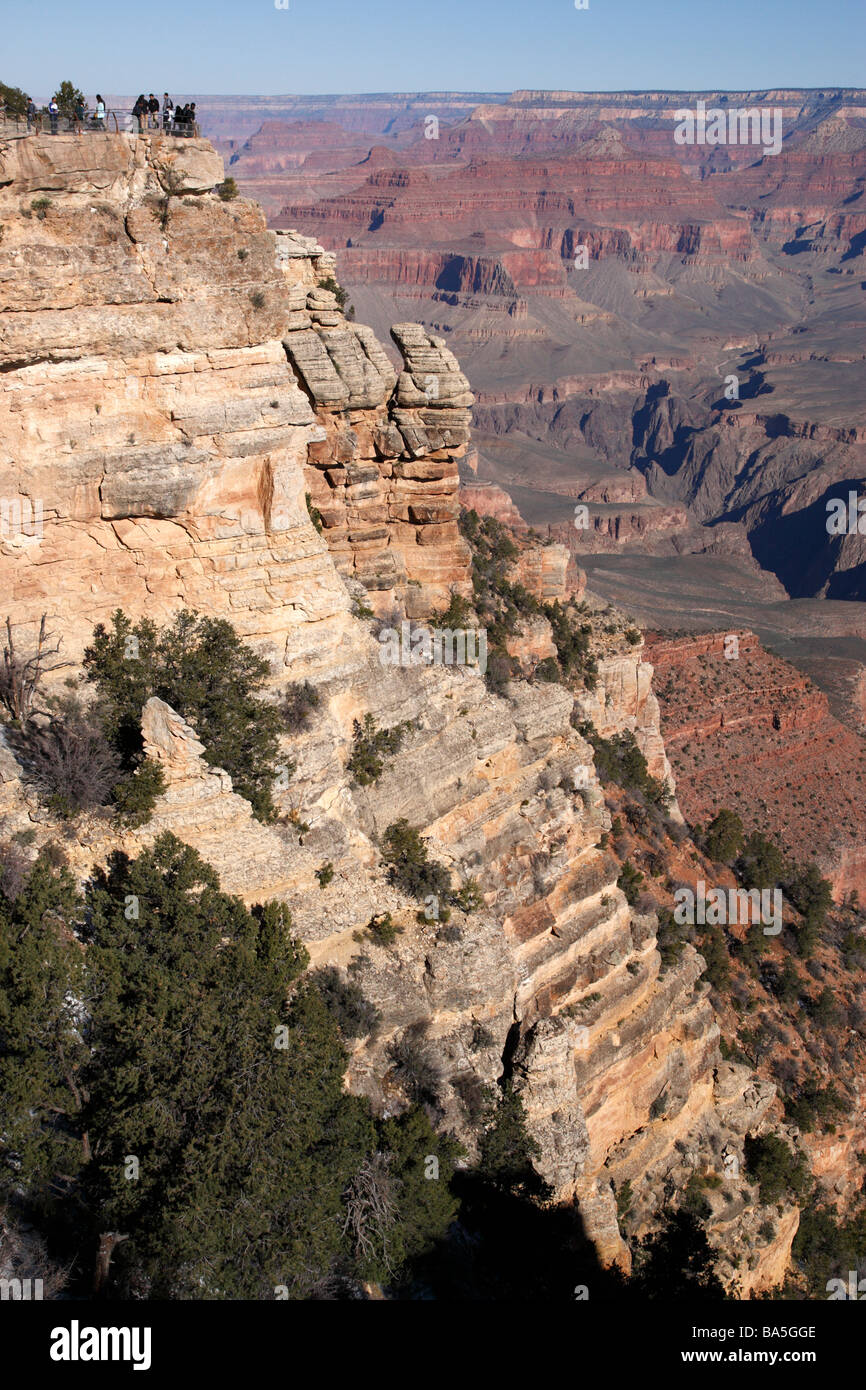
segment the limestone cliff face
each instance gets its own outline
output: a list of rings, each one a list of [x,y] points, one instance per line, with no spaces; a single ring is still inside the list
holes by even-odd
[[[773,1103],[772,1085],[756,1091],[747,1069],[724,1070],[700,958],[689,946],[676,967],[661,974],[654,913],[633,910],[616,884],[620,866],[600,843],[611,822],[588,745],[572,724],[575,697],[562,686],[513,682],[499,699],[472,668],[429,664],[386,666],[370,624],[351,613],[359,579],[375,607],[427,613],[468,581],[468,554],[456,531],[457,458],[468,440],[469,387],[446,347],[413,324],[394,328],[402,374],[370,331],[345,319],[326,285],[333,266],[313,241],[269,233],[256,206],[214,195],[223,170],[209,146],[195,142],[96,136],[12,141],[0,146],[3,409],[0,415],[0,497],[42,501],[42,537],[4,531],[0,545],[0,583],[14,627],[24,633],[46,611],[74,664],[95,624],[117,607],[161,620],[185,604],[224,617],[272,660],[274,685],[312,676],[321,700],[309,730],[284,741],[296,769],[275,792],[284,820],[260,826],[224,772],[205,765],[195,731],[156,699],[144,711],[145,750],[164,767],[167,787],[149,827],[123,836],[102,819],[81,820],[66,844],[80,875],[120,845],[132,852],[168,828],[213,862],[225,887],[251,901],[284,898],[315,964],[349,965],[383,1018],[377,1037],[355,1044],[348,1081],[389,1113],[407,1101],[388,1044],[421,1030],[441,1072],[442,1121],[472,1148],[471,1089],[511,1073],[540,1146],[538,1166],[561,1200],[578,1199],[587,1229],[606,1259],[626,1259],[613,1189],[630,1179],[644,1230],[697,1166],[716,1172]],[[484,902],[478,911],[418,921],[418,904],[387,881],[378,847],[383,830],[402,816],[419,829],[454,880],[478,879]],[[633,728],[655,772],[668,775],[648,666],[638,650],[599,650],[599,689],[578,704],[602,733]],[[413,729],[376,784],[359,788],[347,770],[354,720],[370,712],[382,728],[412,720]],[[40,844],[57,829],[28,792],[13,756],[0,746],[0,835],[29,824]],[[522,565],[540,598],[565,597],[567,555],[550,548],[548,559]],[[757,1213],[734,1182],[737,1199],[724,1212],[726,1250]],[[769,1264],[749,1272],[755,1288],[779,1274],[797,1222],[792,1217]],[[389,947],[356,935],[385,909],[402,930]],[[330,861],[335,875],[322,889],[315,871]],[[303,494],[323,516],[319,535]]]
[[[63,621],[66,650],[74,654],[115,606],[161,618],[181,603],[230,616],[241,635],[263,643],[279,661],[333,651],[344,633],[349,602],[306,509],[304,465],[327,458],[328,484],[340,501],[322,509],[328,529],[340,510],[344,563],[378,591],[416,585],[415,611],[424,611],[467,578],[467,558],[456,535],[456,457],[467,441],[470,395],[452,357],[409,324],[397,335],[407,360],[391,409],[385,408],[398,376],[369,329],[345,323],[331,294],[317,287],[334,266],[315,243],[269,233],[259,208],[243,200],[223,202],[213,191],[223,178],[222,162],[205,142],[109,136],[31,137],[0,142],[0,309],[4,395],[0,413],[0,496],[5,504],[0,549],[0,588],[25,624],[50,607]]]

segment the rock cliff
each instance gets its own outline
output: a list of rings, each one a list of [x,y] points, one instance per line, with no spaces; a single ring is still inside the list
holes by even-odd
[[[290,680],[313,678],[321,700],[309,730],[283,739],[287,773],[275,792],[282,820],[261,826],[224,772],[205,765],[196,732],[158,699],[144,708],[145,751],[163,767],[167,787],[146,830],[122,834],[101,817],[82,818],[65,842],[69,858],[82,877],[117,846],[131,850],[169,828],[213,862],[225,886],[250,902],[276,896],[287,901],[314,963],[349,967],[383,1018],[377,1035],[354,1045],[348,1082],[391,1114],[406,1098],[390,1045],[421,1033],[436,1060],[442,1121],[472,1149],[471,1088],[509,1075],[523,1097],[542,1173],[560,1201],[578,1199],[585,1226],[605,1259],[628,1263],[614,1195],[629,1180],[646,1230],[695,1168],[715,1172],[766,1119],[774,1089],[722,1064],[701,956],[689,945],[674,967],[662,970],[654,910],[631,907],[617,882],[621,866],[606,845],[611,818],[580,723],[591,719],[601,735],[632,729],[657,774],[669,775],[647,663],[603,609],[594,630],[600,677],[594,692],[516,680],[495,696],[475,668],[425,662],[384,665],[373,612],[425,616],[468,587],[470,554],[457,532],[457,459],[468,443],[470,387],[443,341],[410,323],[392,330],[402,369],[372,332],[342,314],[331,262],[313,240],[268,232],[260,210],[223,189],[221,161],[201,141],[99,136],[20,139],[0,144],[0,343],[5,391],[0,426],[0,495],[42,523],[3,529],[0,578],[13,628],[22,643],[45,612],[74,671],[94,625],[116,609],[161,620],[185,605],[226,619],[270,661],[275,694]],[[379,851],[386,827],[405,816],[457,883],[478,880],[481,907],[454,911],[447,926],[388,880]],[[360,787],[347,769],[355,721],[369,713],[382,729],[406,722],[410,731],[376,783]],[[2,833],[28,825],[38,846],[57,833],[50,816],[36,805],[7,749],[0,750]],[[567,552],[554,546],[517,570],[544,601],[568,594]],[[738,1177],[723,1239],[729,1262],[758,1210]],[[789,1210],[779,1245],[747,1271],[750,1288],[778,1279],[797,1220]],[[400,931],[388,946],[366,930],[372,916],[387,910]]]

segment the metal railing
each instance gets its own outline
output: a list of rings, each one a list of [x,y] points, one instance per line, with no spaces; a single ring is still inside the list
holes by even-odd
[[[91,112],[87,112],[83,120],[73,116],[38,112],[31,118],[18,114],[0,113],[0,136],[13,133],[18,136],[37,134],[71,134],[82,135],[93,133],[165,134],[177,138],[199,137],[200,128],[197,122],[174,122],[164,123],[160,111],[157,124],[146,124],[130,111],[106,109],[104,120],[100,120]]]

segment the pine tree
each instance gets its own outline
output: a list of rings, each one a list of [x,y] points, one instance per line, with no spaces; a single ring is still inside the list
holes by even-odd
[[[134,625],[121,610],[114,612],[111,631],[99,624],[84,657],[85,669],[105,702],[104,726],[109,737],[131,766],[142,749],[140,723],[143,704],[153,695],[165,701],[191,724],[204,745],[206,762],[230,772],[236,791],[250,801],[258,818],[269,821],[276,815],[271,793],[283,719],[277,707],[263,700],[260,694],[269,674],[269,665],[241,642],[230,623],[222,619],[200,618],[186,610],[177,614],[172,625],[160,632],[148,618]]]
[[[81,1068],[86,1054],[81,1034],[82,949],[72,933],[83,908],[73,880],[67,870],[54,871],[45,856],[39,857],[13,903],[0,894],[0,1196],[19,1195],[28,1205],[46,1209],[77,1173],[85,1153],[78,1119],[82,1102]]]

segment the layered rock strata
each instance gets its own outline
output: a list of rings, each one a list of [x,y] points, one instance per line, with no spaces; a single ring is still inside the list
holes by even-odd
[[[349,966],[382,1017],[377,1034],[354,1045],[347,1079],[388,1114],[408,1102],[389,1044],[419,1036],[436,1060],[442,1122],[473,1148],[472,1089],[510,1075],[523,1096],[541,1171],[560,1200],[578,1199],[585,1226],[606,1259],[627,1259],[616,1216],[615,1191],[628,1177],[648,1228],[687,1174],[681,1148],[716,1171],[747,1129],[765,1124],[770,1092],[750,1098],[750,1075],[719,1073],[718,1033],[694,949],[661,974],[654,913],[631,909],[617,883],[620,866],[601,842],[611,823],[587,743],[574,727],[575,696],[561,685],[516,682],[494,697],[476,669],[417,660],[388,666],[368,620],[353,615],[350,591],[427,610],[468,580],[468,553],[456,534],[456,457],[466,445],[470,391],[449,351],[414,324],[393,330],[405,365],[399,375],[371,333],[341,315],[318,246],[269,234],[256,207],[214,195],[223,170],[202,143],[97,136],[8,142],[0,147],[3,412],[0,428],[0,493],[43,501],[42,535],[3,534],[0,575],[14,629],[23,641],[41,612],[61,632],[73,672],[93,626],[117,607],[161,621],[185,605],[223,617],[271,660],[275,693],[289,680],[313,677],[320,699],[308,730],[284,739],[285,774],[274,789],[283,820],[262,827],[225,772],[205,764],[197,732],[156,699],[143,712],[145,751],[163,766],[167,788],[145,830],[123,833],[101,816],[80,819],[64,843],[81,878],[118,846],[132,853],[169,829],[213,862],[226,888],[251,902],[275,896],[286,901],[315,965]],[[578,713],[606,732],[632,727],[658,773],[668,770],[642,651],[599,647],[600,687],[578,697]],[[379,850],[385,828],[403,817],[419,829],[455,884],[476,878],[483,905],[444,922],[389,880]],[[358,786],[347,769],[355,722],[369,713],[381,728],[408,723],[407,738],[373,785]],[[32,796],[11,752],[0,755],[2,836],[25,825],[35,832],[33,852],[59,829]],[[542,595],[564,581],[564,556],[523,565]],[[385,947],[368,932],[370,917],[388,910],[401,932]],[[740,1216],[729,1223],[727,1251],[755,1213],[740,1182]],[[749,1273],[756,1288],[777,1275],[785,1250]],[[327,863],[334,875],[322,888],[317,872]]]

